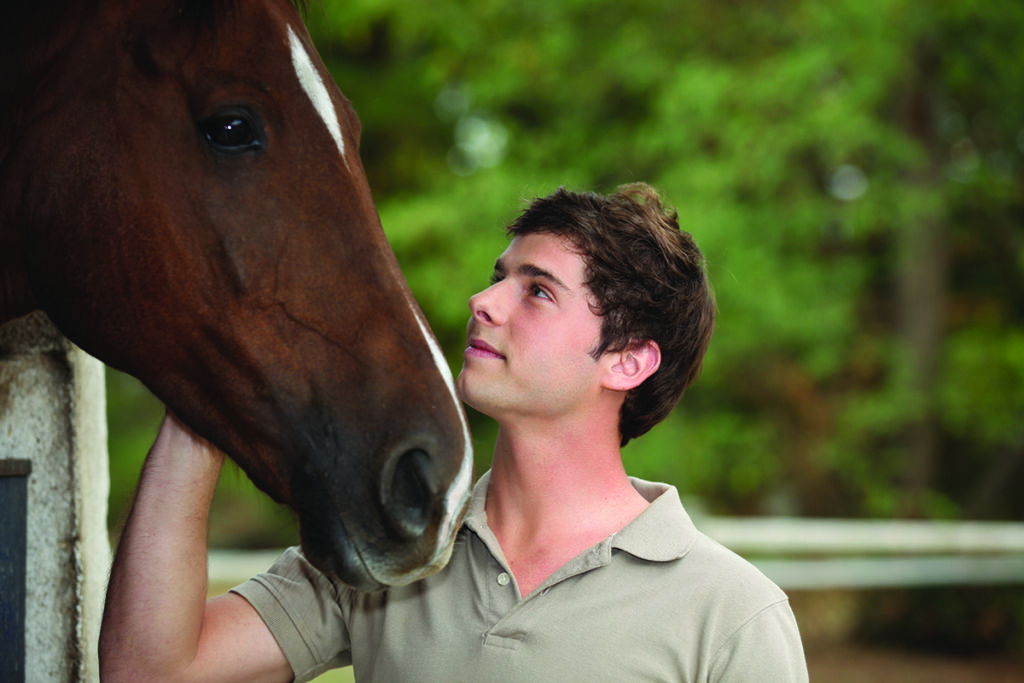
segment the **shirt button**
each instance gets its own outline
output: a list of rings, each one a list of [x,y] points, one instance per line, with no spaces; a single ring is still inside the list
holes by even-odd
[[[508,585],[511,579],[507,572],[501,572],[497,577],[497,581],[498,585],[503,587]]]

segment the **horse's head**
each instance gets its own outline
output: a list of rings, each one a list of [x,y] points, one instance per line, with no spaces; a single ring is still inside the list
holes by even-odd
[[[230,455],[260,488],[298,512],[304,551],[321,570],[357,587],[370,589],[411,581],[444,565],[469,492],[471,471],[470,439],[448,368],[402,277],[380,225],[358,154],[359,124],[354,112],[323,67],[294,8],[284,0],[247,0],[230,9],[199,2],[100,3],[46,60],[30,111],[24,113],[7,163],[18,172],[14,216],[21,225],[32,295],[67,336],[95,356],[139,378],[183,420]]]

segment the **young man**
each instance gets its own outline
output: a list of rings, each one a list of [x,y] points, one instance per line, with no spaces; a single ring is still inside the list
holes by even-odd
[[[715,308],[700,252],[650,187],[634,184],[609,197],[564,191],[536,201],[508,228],[513,241],[496,262],[492,286],[471,298],[468,340],[458,388],[464,401],[499,422],[492,469],[480,479],[449,565],[431,578],[380,593],[360,593],[326,580],[292,548],[270,570],[222,597],[205,602],[205,514],[222,458],[169,417],[150,453],[112,575],[100,652],[103,671],[127,679],[170,677],[192,680],[307,680],[328,668],[352,663],[359,681],[806,681],[807,675],[799,634],[785,595],[755,568],[695,530],[673,487],[627,478],[619,448],[664,418],[698,374],[711,334]]]

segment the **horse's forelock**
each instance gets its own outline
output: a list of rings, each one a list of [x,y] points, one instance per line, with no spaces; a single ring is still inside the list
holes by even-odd
[[[0,14],[0,52],[7,48],[21,49],[18,41],[35,39],[40,33],[48,32],[54,23],[64,16],[73,0],[24,0],[4,3],[4,7]]]
[[[235,0],[177,0],[177,11],[179,19],[182,23],[209,30],[214,31],[227,13],[234,9]]]
[[[77,5],[94,6],[98,4],[97,0],[24,0],[20,2],[9,2],[0,15],[0,37],[9,37],[24,36],[26,27],[38,24],[40,29],[47,25],[60,20],[66,11]],[[183,24],[214,31],[228,13],[237,7],[246,4],[244,0],[174,0],[179,19]],[[288,0],[305,16],[309,0]]]
[[[183,22],[212,31],[214,31],[224,18],[226,14],[234,10],[237,4],[236,0],[177,0],[177,9],[179,17]],[[305,13],[308,0],[289,0],[300,12]]]

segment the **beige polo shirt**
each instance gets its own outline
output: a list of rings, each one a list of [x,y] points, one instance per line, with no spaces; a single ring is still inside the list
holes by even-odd
[[[449,565],[439,573],[411,585],[379,593],[361,593],[332,583],[308,564],[297,549],[287,550],[269,571],[234,589],[256,607],[283,649],[299,682],[309,680],[326,669],[352,664],[357,681],[418,682],[726,681],[767,683],[808,680],[798,628],[784,593],[754,567],[697,530],[684,510],[675,487],[632,479],[634,486],[652,504],[629,525],[566,564],[526,598],[521,597],[497,541],[487,524],[484,507],[488,474],[479,481]]]

